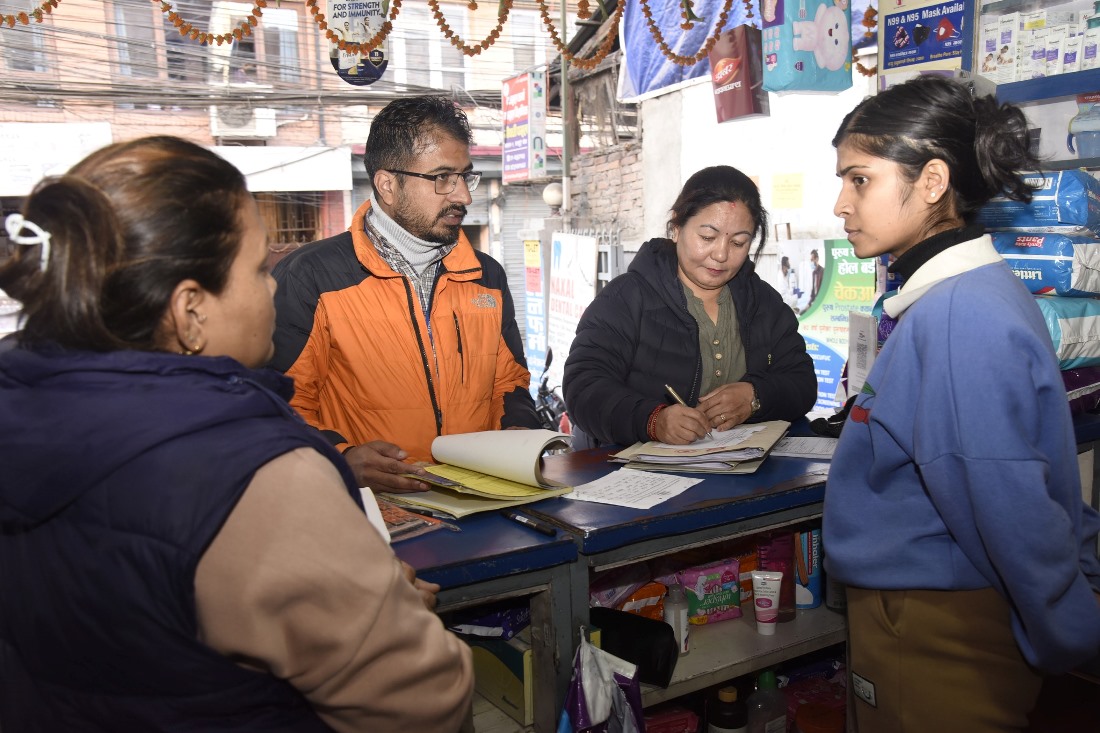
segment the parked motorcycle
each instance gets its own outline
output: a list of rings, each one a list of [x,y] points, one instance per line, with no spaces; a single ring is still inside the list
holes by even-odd
[[[544,366],[536,396],[536,411],[541,424],[544,428],[558,432],[570,433],[569,424],[564,401],[560,393],[560,387],[548,387],[549,371],[553,356],[552,349],[548,347]]]

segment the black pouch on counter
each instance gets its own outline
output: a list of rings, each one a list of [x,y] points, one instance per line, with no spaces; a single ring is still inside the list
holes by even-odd
[[[600,607],[590,608],[591,623],[600,629],[601,648],[611,654],[636,665],[638,669],[637,677],[640,682],[657,685],[663,688],[667,687],[671,679],[679,654],[673,630],[669,624],[624,611]]]

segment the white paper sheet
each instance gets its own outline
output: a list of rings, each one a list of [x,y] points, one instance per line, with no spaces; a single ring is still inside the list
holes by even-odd
[[[679,494],[703,480],[674,475],[635,470],[624,467],[594,481],[575,487],[572,493],[564,495],[563,498],[601,503],[641,509],[648,509]]]

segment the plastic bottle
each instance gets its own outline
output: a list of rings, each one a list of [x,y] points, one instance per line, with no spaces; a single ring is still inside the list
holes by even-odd
[[[783,573],[780,589],[778,608],[778,623],[790,621],[796,617],[794,572],[794,535],[788,531],[781,531],[765,536],[763,541],[758,544],[758,565],[761,570],[775,571]]]
[[[707,713],[707,733],[747,733],[747,708],[745,702],[738,699],[738,689],[733,685],[719,688],[716,698],[712,698]]]
[[[787,733],[787,714],[788,710],[786,696],[778,689],[774,672],[767,669],[759,675],[756,691],[749,696],[746,702],[747,709],[748,733]]]
[[[670,625],[673,629],[680,655],[687,655],[690,650],[689,639],[690,627],[688,619],[689,610],[686,596],[680,584],[669,585],[667,596],[664,601],[663,612],[664,621]]]

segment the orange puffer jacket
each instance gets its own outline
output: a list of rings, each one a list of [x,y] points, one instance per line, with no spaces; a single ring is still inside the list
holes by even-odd
[[[514,427],[540,427],[529,390],[530,381],[506,276],[502,266],[486,254],[475,251],[463,235],[442,261],[431,302],[431,334],[413,284],[383,261],[364,231],[368,202],[357,211],[348,232],[303,247],[280,262],[273,273],[278,283],[274,366],[294,379],[296,393],[291,402],[308,423],[322,430],[338,449],[380,439],[400,445],[413,460],[431,460],[431,441],[438,435]]]

